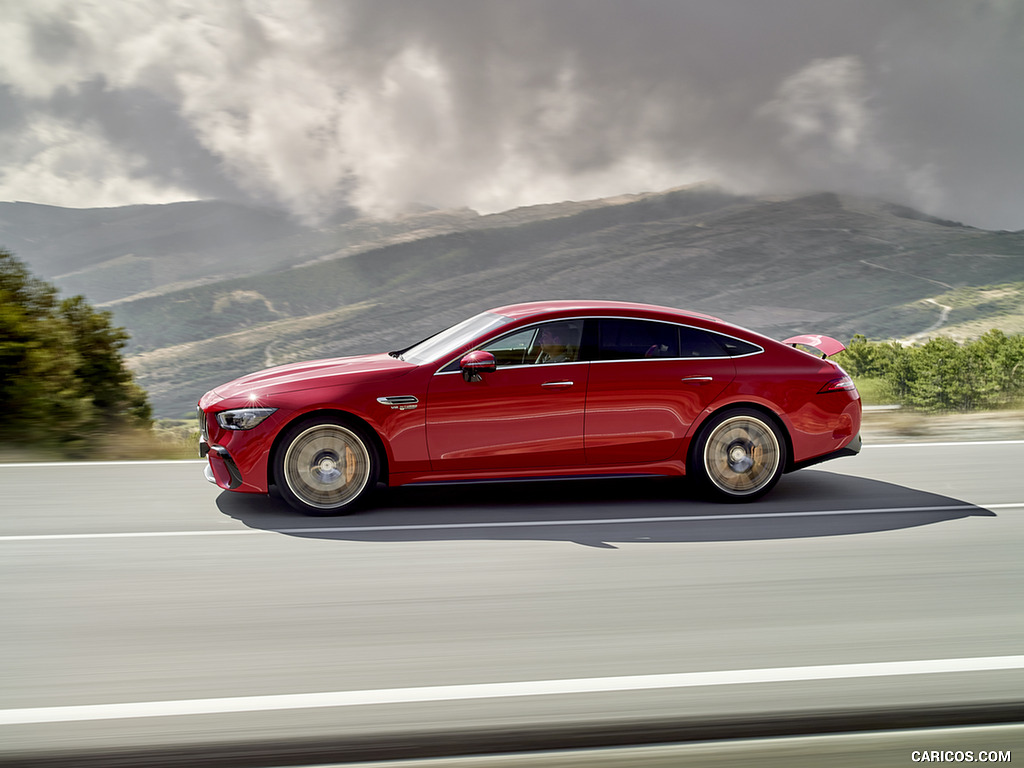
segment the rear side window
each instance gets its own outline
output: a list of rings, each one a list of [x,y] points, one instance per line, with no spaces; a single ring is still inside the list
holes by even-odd
[[[727,355],[734,357],[755,354],[763,351],[762,348],[753,344],[730,337],[720,336],[712,333],[724,348]]]
[[[700,329],[689,327],[680,327],[681,351],[680,357],[722,357],[728,354],[722,343],[727,340],[717,335]]]
[[[761,348],[743,341],[698,328],[645,320],[622,318],[599,319],[596,337],[590,332],[593,354],[592,359],[600,361],[663,358],[716,358],[740,356],[760,352]]]

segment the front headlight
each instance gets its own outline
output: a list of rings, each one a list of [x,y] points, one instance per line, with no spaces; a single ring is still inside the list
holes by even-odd
[[[216,414],[217,423],[224,429],[235,430],[248,430],[257,426],[277,410],[276,408],[244,408],[221,412]]]

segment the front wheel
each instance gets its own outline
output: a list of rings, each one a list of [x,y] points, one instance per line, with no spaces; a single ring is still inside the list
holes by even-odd
[[[716,416],[703,426],[695,442],[691,458],[691,468],[706,490],[719,500],[732,501],[750,501],[762,496],[772,489],[781,477],[786,463],[786,444],[778,428],[772,419],[759,411],[747,408],[729,409]]]
[[[285,435],[275,458],[274,470],[276,482],[282,496],[293,508],[308,515],[322,516],[347,514],[357,508],[374,488],[379,474],[379,462],[373,443],[356,428],[339,420],[325,419],[294,425]]]

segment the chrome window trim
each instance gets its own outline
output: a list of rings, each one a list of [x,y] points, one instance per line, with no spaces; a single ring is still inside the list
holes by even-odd
[[[685,362],[690,361],[713,360],[732,360],[742,357],[746,357],[762,353],[763,349],[758,352],[749,353],[745,355],[729,356],[728,355],[711,357],[710,356],[698,357],[663,357],[641,358],[589,361],[593,364],[609,364],[659,362],[670,361]]]
[[[610,363],[718,360],[734,360],[764,354],[765,348],[759,344],[754,343],[730,334],[676,321],[650,319],[652,318],[612,315],[586,315],[580,316],[552,318],[536,322],[537,327],[546,323],[597,320],[634,320],[659,323],[700,331],[756,347],[756,351],[746,353],[739,355],[726,355],[710,357],[670,357],[580,361],[542,364],[545,368],[558,365],[609,364]],[[442,375],[461,374],[460,370],[450,371],[443,370],[468,353],[480,348],[482,343],[445,362],[433,375]],[[538,364],[523,364],[511,366],[500,366],[498,370],[511,370],[519,368],[535,368]],[[509,332],[513,333],[530,328],[528,324]],[[495,339],[500,338],[500,333]]]
[[[565,366],[572,366],[589,365],[592,361],[574,361],[572,362],[563,362],[536,364],[538,363],[499,366],[496,372],[521,369],[539,369],[550,370]],[[461,375],[461,370],[449,371],[438,370],[433,376],[450,375]]]

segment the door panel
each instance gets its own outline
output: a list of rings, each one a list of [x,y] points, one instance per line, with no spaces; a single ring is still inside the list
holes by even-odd
[[[432,467],[435,471],[540,468],[584,465],[583,425],[589,363],[554,364],[514,366],[483,374],[481,381],[466,382],[460,374],[438,374],[431,379],[426,408],[427,438]]]
[[[720,393],[734,377],[735,367],[731,359],[704,359],[670,360],[645,359],[592,364],[588,387],[585,439],[586,458],[589,464],[645,463],[669,459],[677,452],[690,426],[708,404]]]
[[[588,464],[629,464],[662,461],[675,455],[695,419],[735,376],[735,365],[720,342],[711,334],[697,328],[637,318],[603,318],[587,328],[594,360],[588,390],[585,437],[585,450]]]

